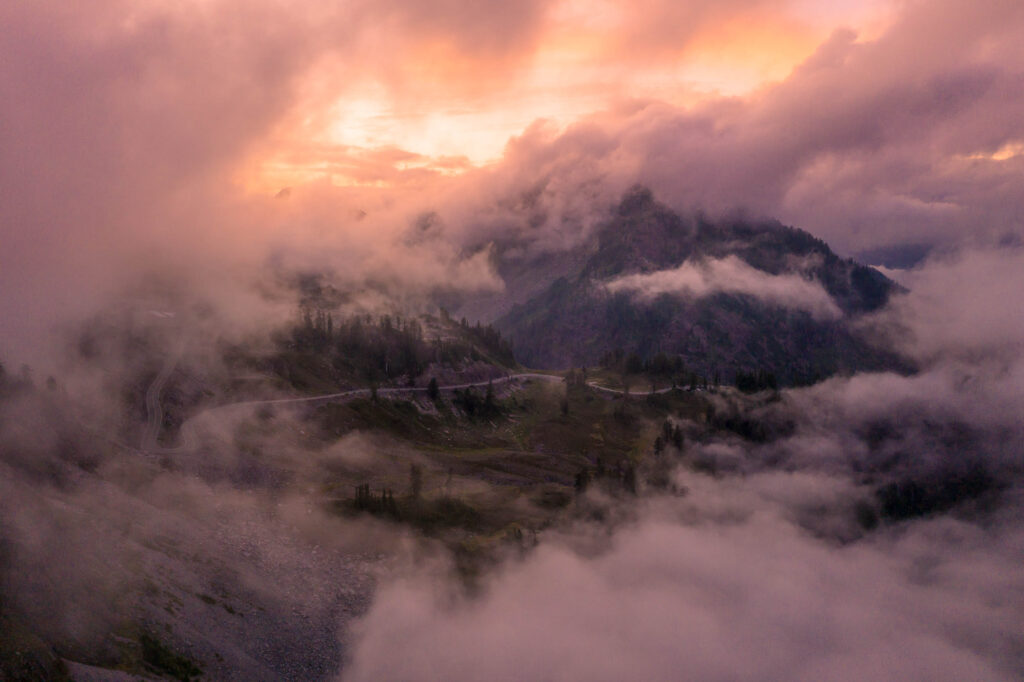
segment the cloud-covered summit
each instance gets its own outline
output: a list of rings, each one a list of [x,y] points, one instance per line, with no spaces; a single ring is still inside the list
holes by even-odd
[[[373,273],[420,290],[450,281],[494,287],[493,274],[461,263],[494,242],[514,242],[527,251],[547,254],[570,250],[587,239],[626,188],[642,181],[675,210],[727,214],[739,208],[807,229],[845,255],[880,248],[955,248],[1013,242],[1020,234],[1024,57],[1018,39],[1024,19],[1019,3],[933,0],[885,6],[884,19],[858,37],[839,11],[808,14],[800,3],[641,3],[609,2],[583,16],[568,2],[534,2],[462,12],[449,3],[275,4],[216,1],[198,4],[109,3],[91,12],[44,3],[15,3],[0,10],[4,53],[0,73],[5,142],[0,148],[0,175],[7,199],[0,208],[0,299],[6,351],[31,356],[54,321],[92,307],[147,269],[164,268],[202,279],[216,272],[245,280],[274,253],[291,253],[301,262],[330,261],[359,281]],[[788,58],[797,67],[727,96],[670,87],[696,55],[738,44],[756,26],[774,26],[820,42],[815,52]],[[469,135],[459,116],[509,101],[521,103],[528,117],[492,119],[508,141],[499,157],[478,167],[445,144]],[[437,213],[446,243],[402,254],[401,237],[419,215]],[[431,139],[432,151],[402,148],[388,130],[409,120],[407,139]],[[533,68],[573,79],[573,89],[532,80]],[[803,28],[811,25],[839,27],[828,38]],[[562,98],[577,104],[545,122]],[[363,137],[355,141],[331,132],[355,130]]]

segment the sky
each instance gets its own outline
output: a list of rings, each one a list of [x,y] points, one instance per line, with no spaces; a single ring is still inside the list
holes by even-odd
[[[539,254],[569,248],[587,237],[626,188],[639,181],[675,210],[774,217],[824,238],[838,253],[891,267],[909,266],[926,254],[1013,247],[1022,239],[1024,147],[1024,8],[1016,1],[917,0],[821,3],[808,0],[480,2],[469,5],[451,0],[315,2],[211,0],[176,2],[110,0],[87,8],[56,2],[11,2],[0,8],[0,178],[5,194],[0,207],[0,354],[29,358],[53,322],[90,307],[152,270],[174,271],[180,279],[208,283],[227,273],[242,279],[269,262],[339,269],[357,283],[372,275],[410,290],[501,288],[484,252],[490,243],[514,238]],[[429,214],[439,237],[410,246],[407,231]]]
[[[308,73],[306,83],[318,96],[302,104],[267,155],[254,160],[255,167],[245,180],[252,188],[268,188],[325,174],[338,185],[387,182],[343,163],[330,165],[323,156],[324,147],[359,157],[387,150],[389,171],[425,168],[441,173],[454,173],[467,167],[501,163],[506,143],[541,118],[560,130],[587,115],[624,102],[655,100],[683,107],[718,97],[747,95],[784,78],[839,26],[854,26],[866,35],[876,34],[890,19],[893,10],[885,3],[733,2],[670,3],[654,0],[639,3],[607,2],[525,2],[512,8],[500,3],[484,3],[471,12],[455,3],[427,4],[431,18],[399,10],[367,31],[375,38],[386,33],[385,45],[397,44],[398,63],[377,44],[370,47],[351,76],[343,61],[340,74],[326,66]]]
[[[613,2],[563,2],[529,5],[527,17],[510,17],[513,26],[529,20],[520,44],[463,46],[428,38],[410,45],[411,60],[384,74],[372,66],[329,103],[322,131],[310,131],[326,144],[365,148],[394,147],[433,158],[464,157],[473,165],[499,161],[506,141],[541,117],[563,126],[618,99],[653,98],[677,104],[692,104],[710,96],[747,94],[768,83],[783,79],[839,22],[852,21],[864,31],[877,31],[887,18],[886,8],[880,4],[837,3],[828,9],[809,3],[724,3],[720,8],[711,3],[643,3],[639,6]],[[501,20],[515,9],[487,7],[486,12]],[[498,67],[500,79],[480,72],[492,65]],[[339,174],[338,182],[356,180]]]

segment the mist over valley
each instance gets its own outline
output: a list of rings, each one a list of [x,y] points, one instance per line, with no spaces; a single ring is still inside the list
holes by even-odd
[[[88,8],[17,2],[0,7],[0,485],[0,680],[1015,680],[1024,676],[1024,248],[1022,244],[1024,13],[1017,3],[932,0],[815,6],[800,2],[421,3],[111,2]]]

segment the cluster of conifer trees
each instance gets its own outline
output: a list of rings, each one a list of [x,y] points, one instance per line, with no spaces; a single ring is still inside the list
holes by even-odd
[[[492,326],[470,325],[464,318],[460,324],[464,339],[426,339],[420,320],[394,315],[354,315],[336,320],[333,314],[322,309],[304,308],[299,323],[294,325],[285,341],[288,350],[326,356],[337,373],[373,382],[405,377],[410,381],[421,375],[431,363],[450,364],[465,360],[489,360],[507,366],[515,364],[510,344]],[[449,320],[444,313],[442,319]]]
[[[399,510],[391,489],[381,489],[379,495],[374,494],[369,484],[356,485],[356,494],[353,503],[356,510],[369,512],[376,515],[386,515],[397,517]]]
[[[777,390],[778,386],[774,373],[763,369],[759,369],[751,372],[737,371],[735,381],[736,387],[743,392],[752,393],[768,389]]]
[[[689,386],[693,388],[701,387],[706,388],[712,384],[718,387],[721,377],[720,372],[715,370],[710,377],[687,370],[681,356],[677,355],[671,356],[661,351],[646,359],[634,352],[628,354],[619,347],[603,355],[599,362],[602,368],[625,374],[643,374],[669,381],[680,387]]]
[[[711,378],[686,370],[681,356],[670,356],[660,352],[646,359],[634,352],[627,354],[620,347],[603,355],[600,362],[601,367],[625,374],[645,374],[656,377],[669,377],[675,385],[706,388],[710,385],[719,386],[721,381],[721,373],[717,370],[713,370]],[[775,373],[764,369],[758,369],[753,371],[737,370],[735,374],[735,385],[739,390],[750,393],[766,390],[777,390],[778,382]]]
[[[494,395],[493,383],[489,382],[482,399],[472,387],[468,387],[464,390],[456,389],[453,394],[452,402],[464,412],[470,419],[477,418],[485,419],[499,416],[501,409]]]
[[[663,424],[661,432],[654,442],[654,451],[655,455],[660,455],[668,445],[671,445],[681,452],[684,442],[684,437],[680,427],[666,420]]]
[[[602,368],[633,374],[646,373],[661,376],[667,376],[685,374],[685,369],[681,356],[669,357],[666,353],[660,352],[646,359],[635,352],[627,353],[621,348],[617,348],[604,354],[601,358],[599,363]]]
[[[486,349],[491,356],[500,363],[506,366],[511,366],[515,364],[515,359],[511,343],[502,337],[499,331],[491,325],[482,325],[479,321],[474,325],[470,325],[466,318],[462,317],[459,324],[464,333],[475,340]],[[450,315],[446,309],[440,308],[440,314],[442,321],[451,321]]]
[[[634,495],[638,493],[637,471],[635,466],[630,460],[619,461],[612,467],[607,466],[604,460],[599,457],[593,472],[587,467],[583,467],[576,475],[574,479],[574,488],[578,494],[584,493],[592,483],[597,482],[607,487],[620,489]]]

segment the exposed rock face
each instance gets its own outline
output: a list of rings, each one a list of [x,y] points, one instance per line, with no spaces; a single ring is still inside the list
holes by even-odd
[[[512,340],[518,360],[526,365],[549,368],[597,364],[603,355],[617,348],[646,358],[660,352],[681,356],[688,370],[710,375],[717,371],[727,380],[738,370],[766,369],[786,383],[805,381],[844,371],[906,368],[902,359],[872,346],[856,334],[852,323],[865,313],[882,308],[900,287],[874,269],[837,256],[824,242],[803,231],[773,221],[751,222],[740,220],[713,223],[700,216],[683,217],[657,202],[648,190],[637,187],[629,192],[599,233],[586,258],[580,259],[539,293],[498,319],[496,326]]]

